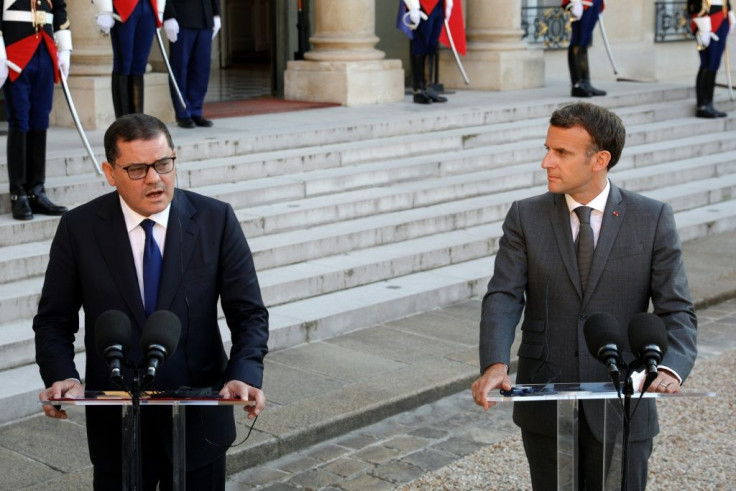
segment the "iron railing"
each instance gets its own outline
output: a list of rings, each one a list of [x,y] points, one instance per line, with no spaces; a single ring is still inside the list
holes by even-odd
[[[529,6],[525,0],[522,5],[522,14],[521,25],[523,32],[522,38],[530,44],[541,44],[547,49],[567,49],[571,35],[570,20],[570,14],[558,6]],[[692,40],[689,18],[686,11],[686,0],[661,0],[655,2],[655,37],[654,41],[658,43],[686,41]]]

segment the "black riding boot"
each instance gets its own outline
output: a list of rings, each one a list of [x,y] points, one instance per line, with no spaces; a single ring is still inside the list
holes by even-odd
[[[47,134],[46,130],[32,130],[27,133],[27,146],[28,194],[31,209],[35,214],[54,215],[60,215],[67,211],[67,207],[55,205],[46,195],[44,188],[45,178],[46,156],[46,139]]]
[[[441,86],[441,84],[435,84],[432,82],[426,85],[426,93],[429,98],[434,102],[442,103],[447,102],[447,98],[440,95],[435,88],[435,86]],[[426,55],[429,62],[429,70],[430,74],[429,79],[431,81],[436,77],[434,77],[436,65],[436,61],[438,58],[438,53],[436,52],[431,55]]]
[[[727,114],[716,109],[713,105],[714,93],[716,81],[717,71],[707,71],[708,77],[708,87],[709,91],[708,96],[708,101],[711,108],[715,113],[717,117],[727,117]]]
[[[14,219],[23,220],[31,220],[33,216],[26,190],[26,132],[21,132],[18,128],[10,126],[8,130],[7,140],[6,144],[7,148],[7,163],[9,179],[9,187],[11,202],[12,215]]]
[[[579,46],[568,46],[568,64],[572,86],[571,93],[571,97],[592,97],[592,93],[588,89],[582,85],[582,78],[579,60]]]
[[[585,87],[593,96],[605,96],[607,91],[600,90],[592,86],[590,82],[589,65],[588,61],[587,46],[581,46],[578,53],[581,78],[581,85]]]
[[[140,75],[129,75],[129,96],[131,113],[144,113],[144,77],[141,73]]]
[[[114,110],[116,119],[124,115],[131,113],[129,98],[129,76],[127,75],[113,73],[111,81],[112,95]]]
[[[697,73],[696,82],[696,101],[697,107],[696,112],[696,116],[702,118],[713,119],[719,117],[719,113],[712,105],[712,100],[714,88],[711,84],[714,83],[715,78],[711,79],[709,70],[701,68]]]
[[[428,104],[432,103],[432,100],[426,91],[425,64],[426,55],[411,55],[410,59],[411,65],[412,82],[413,90],[413,102],[420,104]]]

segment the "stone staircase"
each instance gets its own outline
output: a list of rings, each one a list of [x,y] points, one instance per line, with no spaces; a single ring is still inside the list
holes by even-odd
[[[540,167],[549,114],[566,99],[545,92],[523,91],[514,95],[494,94],[484,101],[473,95],[457,94],[452,103],[432,110],[406,104],[368,110],[333,108],[300,116],[310,124],[274,123],[247,131],[227,130],[227,120],[204,138],[186,138],[172,129],[178,157],[178,185],[232,203],[253,251],[265,302],[271,312],[271,349],[280,349],[362,328],[482,295],[491,272],[503,218],[512,201],[546,191],[546,177]],[[707,120],[692,118],[693,89],[679,86],[634,85],[593,101],[611,108],[624,119],[628,131],[626,148],[610,179],[619,185],[671,203],[683,241],[736,228],[736,117]],[[8,194],[0,196],[0,268],[0,425],[38,412],[35,395],[43,387],[34,360],[32,321],[40,294],[50,243],[59,220],[43,216],[26,223],[10,220]],[[90,161],[80,150],[49,150],[49,194],[60,203],[81,203],[110,190],[103,178],[90,172]],[[84,372],[83,325],[79,332],[77,366]],[[719,101],[721,110],[735,110],[734,103]],[[0,179],[6,179],[6,169],[1,168]],[[220,326],[228,340],[224,320]]]

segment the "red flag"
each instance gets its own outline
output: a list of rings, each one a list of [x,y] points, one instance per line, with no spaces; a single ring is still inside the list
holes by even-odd
[[[452,13],[449,22],[449,26],[455,46],[459,54],[464,55],[466,54],[466,37],[462,7],[462,0],[455,0],[453,3]],[[439,40],[445,46],[450,47],[450,44],[446,29],[443,28],[440,35]]]

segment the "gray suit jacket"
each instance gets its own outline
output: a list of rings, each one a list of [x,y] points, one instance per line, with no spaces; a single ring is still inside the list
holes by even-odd
[[[669,348],[661,364],[676,371],[684,380],[692,369],[696,355],[696,320],[681,256],[681,249],[672,210],[669,205],[621,189],[612,184],[592,264],[586,292],[582,292],[572,236],[569,212],[564,195],[548,193],[513,203],[503,225],[504,232],[496,259],[494,273],[483,301],[480,330],[480,367],[482,372],[493,363],[509,363],[511,345],[523,310],[522,337],[518,353],[517,383],[576,382],[606,382],[610,380],[604,365],[588,352],[583,334],[584,321],[593,313],[607,312],[615,316],[626,339],[629,321],[635,314],[648,311],[650,300],[655,312],[666,324]],[[555,403],[525,403],[514,405],[514,421],[524,430],[553,436],[556,430]],[[635,413],[630,437],[634,441],[653,437],[658,431],[656,407],[652,400],[643,400]],[[584,409],[592,431],[600,441],[603,436],[603,402],[585,402]],[[625,362],[634,359],[626,345]]]

